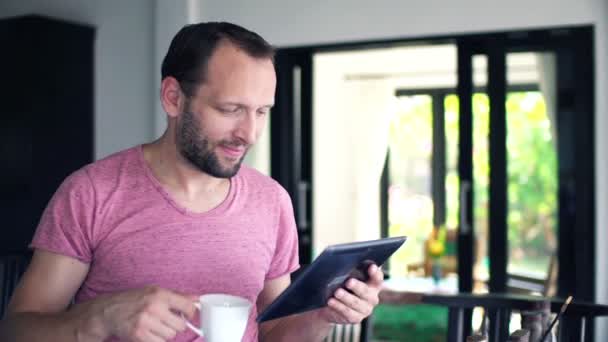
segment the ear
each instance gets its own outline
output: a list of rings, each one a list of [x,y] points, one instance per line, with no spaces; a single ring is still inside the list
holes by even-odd
[[[183,106],[185,102],[185,96],[182,91],[178,81],[173,77],[169,76],[165,78],[161,81],[160,99],[161,103],[164,110],[171,118],[176,117],[183,111]]]

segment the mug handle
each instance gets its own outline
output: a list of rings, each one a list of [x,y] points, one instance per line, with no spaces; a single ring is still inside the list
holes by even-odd
[[[185,322],[188,328],[192,330],[194,332],[201,337],[204,337],[204,330],[203,332],[202,328],[198,328],[189,321],[183,314],[184,313],[180,313],[180,314],[182,318]],[[201,308],[199,302],[194,302],[193,304],[200,313]]]

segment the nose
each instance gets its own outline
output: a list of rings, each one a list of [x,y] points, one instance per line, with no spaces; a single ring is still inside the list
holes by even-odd
[[[244,143],[248,145],[254,144],[257,139],[257,118],[254,111],[253,113],[248,112],[246,115],[242,116],[235,133],[236,137],[240,139]]]

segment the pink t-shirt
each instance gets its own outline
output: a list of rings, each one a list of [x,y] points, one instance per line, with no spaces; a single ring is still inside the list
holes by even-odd
[[[58,189],[45,211],[30,247],[70,256],[90,265],[90,270],[75,298],[77,303],[91,299],[99,295],[154,285],[188,294],[227,293],[247,298],[254,304],[243,341],[257,341],[258,328],[255,319],[257,315],[256,300],[266,281],[291,273],[299,267],[297,235],[290,198],[284,189],[272,179],[244,166],[231,180],[229,193],[222,203],[205,213],[194,213],[176,203],[155,178],[143,158],[143,149],[139,146],[118,153],[80,169],[68,177]],[[197,341],[196,334],[189,331],[177,336],[174,341]]]

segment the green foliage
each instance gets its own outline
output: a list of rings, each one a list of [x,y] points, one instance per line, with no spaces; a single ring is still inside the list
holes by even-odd
[[[393,236],[400,235],[408,235],[408,248],[402,248],[391,258],[390,273],[395,276],[404,276],[408,264],[423,262],[424,254],[424,243],[432,229],[433,206],[430,191],[430,157],[432,149],[432,105],[430,96],[421,95],[401,98],[400,107],[401,109],[392,122],[389,133],[390,159],[389,172],[391,176],[389,194],[389,235]]]
[[[545,104],[541,92],[517,92],[508,95],[506,104],[507,112],[508,190],[508,222],[509,228],[508,235],[513,268],[540,273],[545,273],[548,266],[549,258],[555,247],[553,246],[555,238],[558,187],[556,146],[551,129],[551,122],[547,116]]]

